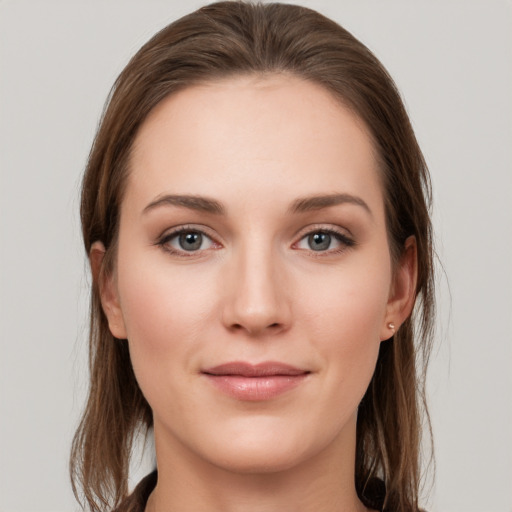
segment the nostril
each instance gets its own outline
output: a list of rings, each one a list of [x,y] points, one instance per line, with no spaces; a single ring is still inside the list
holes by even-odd
[[[229,327],[234,331],[238,331],[243,330],[248,332],[249,334],[254,335],[266,330],[277,331],[282,327],[282,323],[277,322],[263,326],[256,326],[254,325],[250,326],[246,326],[240,323],[234,323]]]

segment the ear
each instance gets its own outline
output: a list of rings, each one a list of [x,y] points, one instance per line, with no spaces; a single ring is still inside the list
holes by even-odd
[[[104,246],[100,241],[93,243],[89,254],[89,258],[93,280],[98,286],[102,307],[108,321],[110,331],[115,338],[122,339],[126,339],[127,335],[124,321],[120,305],[118,292],[115,277],[113,272],[108,273],[103,269],[103,264],[106,251]]]
[[[385,319],[381,334],[381,341],[388,339],[393,336],[400,326],[410,315],[414,306],[416,297],[417,275],[417,246],[415,236],[411,236],[407,238],[404,246],[404,250],[393,276],[393,280],[387,305]]]

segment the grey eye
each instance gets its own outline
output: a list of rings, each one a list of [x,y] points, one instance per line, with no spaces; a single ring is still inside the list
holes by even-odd
[[[331,235],[327,233],[321,232],[316,232],[308,235],[307,240],[309,248],[314,251],[323,251],[329,249],[331,242]]]
[[[216,243],[206,234],[199,230],[184,228],[166,235],[157,243],[164,249],[175,255],[185,256],[186,255],[193,256],[192,252],[200,254],[203,251],[217,247]]]
[[[195,251],[200,249],[202,245],[203,241],[203,235],[198,232],[187,232],[179,234],[178,241],[180,248],[186,251]]]

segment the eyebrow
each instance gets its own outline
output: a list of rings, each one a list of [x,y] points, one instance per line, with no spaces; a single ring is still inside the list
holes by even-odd
[[[372,216],[373,216],[372,212],[367,203],[360,197],[344,193],[338,194],[322,195],[309,197],[299,198],[292,203],[290,210],[293,213],[297,213],[306,212],[314,210],[318,210],[342,204],[351,204],[359,206],[365,210]]]
[[[217,201],[213,199],[201,196],[189,195],[170,195],[166,194],[158,197],[144,208],[143,213],[145,213],[161,206],[176,206],[199,211],[221,215],[225,213],[224,207]]]
[[[143,213],[146,213],[158,207],[165,206],[176,206],[198,211],[221,215],[225,214],[225,209],[221,203],[216,200],[204,196],[188,195],[173,195],[168,194],[158,197],[144,208]],[[372,212],[367,204],[362,198],[349,194],[344,193],[338,194],[320,195],[295,199],[288,210],[291,213],[300,213],[322,209],[343,204],[353,204],[361,207],[365,210],[372,216]]]

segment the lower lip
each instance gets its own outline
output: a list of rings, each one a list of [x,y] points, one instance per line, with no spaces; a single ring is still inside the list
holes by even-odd
[[[277,375],[257,377],[246,377],[238,375],[218,375],[204,374],[215,387],[224,393],[239,400],[252,401],[260,401],[269,400],[295,388],[302,383],[308,374],[303,374],[290,376],[286,375]]]

